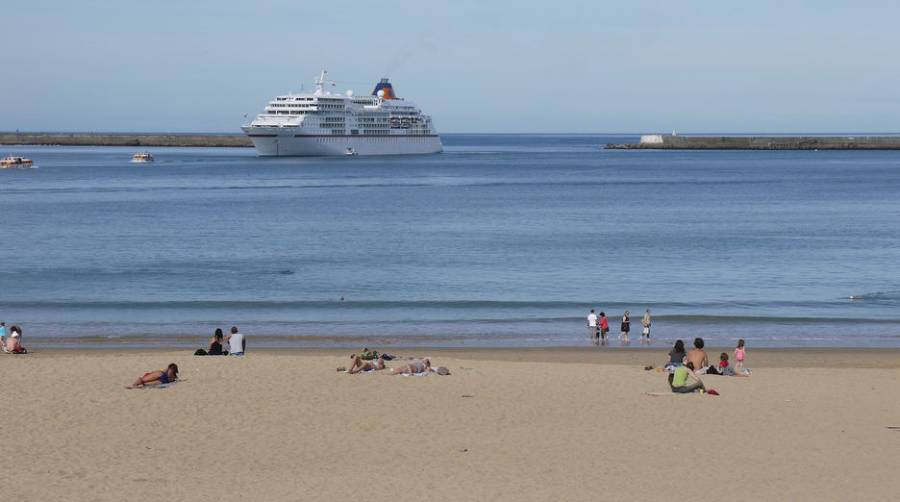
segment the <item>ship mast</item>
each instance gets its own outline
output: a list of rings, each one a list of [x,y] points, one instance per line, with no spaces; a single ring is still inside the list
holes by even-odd
[[[314,95],[318,96],[324,95],[324,91],[325,77],[327,73],[326,69],[322,69],[319,77],[315,82],[316,90]]]

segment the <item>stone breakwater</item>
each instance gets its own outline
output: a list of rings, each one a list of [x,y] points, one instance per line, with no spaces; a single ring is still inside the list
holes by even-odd
[[[705,150],[900,150],[900,136],[689,136],[667,135],[643,135],[639,143],[607,144],[606,149],[646,149]]]
[[[253,147],[252,142],[246,136],[240,135],[165,134],[117,134],[73,133],[0,133],[0,145],[44,145],[67,146],[117,146],[140,147]]]

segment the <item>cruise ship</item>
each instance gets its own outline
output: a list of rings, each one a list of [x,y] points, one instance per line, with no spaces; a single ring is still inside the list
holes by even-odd
[[[241,128],[252,141],[259,156],[331,156],[429,154],[442,152],[442,143],[430,116],[424,114],[414,103],[397,97],[390,81],[386,78],[377,83],[371,95],[354,97],[352,90],[342,94],[326,91],[326,71],[323,70],[315,83],[315,92],[277,96],[268,103],[264,112]]]

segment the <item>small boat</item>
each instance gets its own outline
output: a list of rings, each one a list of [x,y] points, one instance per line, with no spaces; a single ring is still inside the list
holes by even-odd
[[[20,156],[8,156],[1,160],[0,161],[0,168],[6,169],[9,168],[28,168],[33,167],[33,161],[29,159],[24,158]]]
[[[344,155],[347,156],[355,156],[357,155],[356,151],[352,148],[351,147],[347,147]]]
[[[154,162],[154,157],[148,152],[138,152],[133,155],[131,162],[134,163],[145,163]]]

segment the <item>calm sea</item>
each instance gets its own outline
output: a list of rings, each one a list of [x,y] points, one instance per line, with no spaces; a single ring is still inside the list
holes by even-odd
[[[254,346],[575,346],[588,344],[584,318],[591,307],[608,313],[615,336],[622,312],[630,309],[636,335],[644,308],[652,308],[654,346],[669,345],[675,338],[706,337],[712,345],[730,346],[741,336],[750,346],[829,346],[900,347],[900,152],[817,152],[611,151],[598,146],[637,138],[590,135],[446,135],[444,154],[420,157],[260,159],[249,149],[151,149],[158,162],[148,165],[129,164],[132,148],[1,147],[0,151],[34,158],[39,169],[0,171],[0,320],[24,325],[26,345],[37,347],[201,346],[216,327],[240,326]]]

